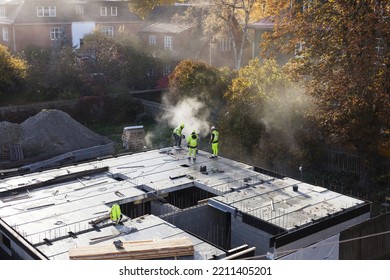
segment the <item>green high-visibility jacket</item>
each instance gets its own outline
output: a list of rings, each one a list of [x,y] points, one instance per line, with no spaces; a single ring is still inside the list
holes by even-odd
[[[111,220],[114,221],[118,221],[120,219],[121,215],[121,210],[119,205],[118,204],[114,204],[111,208],[110,215]]]
[[[180,126],[179,126],[175,128],[173,132],[173,133],[179,135],[177,136],[181,136],[183,128]]]
[[[212,133],[211,138],[211,142],[214,143],[218,143],[219,136],[219,132],[217,130],[213,130]]]
[[[198,136],[195,134],[191,134],[187,139],[188,147],[193,148],[197,148],[198,142]]]

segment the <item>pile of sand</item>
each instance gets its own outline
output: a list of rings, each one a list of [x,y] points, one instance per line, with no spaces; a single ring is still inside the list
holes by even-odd
[[[66,113],[59,110],[44,110],[34,116],[29,118],[20,124],[16,124],[7,122],[0,122],[0,150],[4,143],[9,144],[20,144],[23,150],[24,157],[43,156],[50,156],[99,145],[107,144],[111,142],[109,139],[90,130],[75,120]]]

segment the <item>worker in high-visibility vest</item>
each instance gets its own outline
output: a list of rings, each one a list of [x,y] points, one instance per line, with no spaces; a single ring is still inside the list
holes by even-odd
[[[196,161],[196,157],[198,142],[198,135],[197,135],[195,130],[193,130],[191,134],[192,135],[189,135],[187,139],[188,155],[188,159],[191,160],[191,156],[195,162]]]
[[[182,131],[184,128],[184,124],[179,125],[181,126],[176,127],[173,131],[173,136],[175,140],[175,146],[180,147],[181,147],[182,135]]]
[[[216,158],[218,157],[219,141],[219,133],[215,126],[212,126],[211,129],[211,136],[210,141],[212,150],[212,154],[211,158]]]
[[[118,224],[121,221],[122,217],[120,206],[116,203],[111,207],[110,213],[110,217],[112,221]]]

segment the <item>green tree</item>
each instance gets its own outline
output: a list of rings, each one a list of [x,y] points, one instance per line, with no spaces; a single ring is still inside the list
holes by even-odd
[[[94,95],[104,95],[106,92],[106,88],[109,84],[119,81],[124,82],[129,88],[146,88],[153,87],[156,81],[152,77],[148,75],[150,69],[156,66],[159,60],[155,58],[143,48],[138,38],[124,33],[120,33],[114,37],[110,37],[106,35],[97,28],[93,33],[85,36],[83,45],[79,51],[79,55],[85,57],[84,62],[79,64],[82,78],[84,82],[92,91]]]
[[[62,99],[63,98],[79,96],[82,85],[79,71],[77,67],[77,59],[76,54],[72,48],[66,45],[56,51],[52,51],[50,57],[50,63],[48,66],[47,84],[57,93],[57,97]]]
[[[46,95],[52,92],[52,90],[47,82],[48,68],[50,64],[50,49],[40,49],[36,47],[29,46],[24,49],[23,52],[24,59],[29,63],[29,69],[27,77],[27,89],[30,94],[32,100],[42,101],[46,99]]]
[[[70,46],[63,46],[62,48],[50,49],[42,49],[34,47],[28,47],[23,50],[24,59],[29,63],[29,70],[27,76],[27,90],[30,94],[31,100],[36,101],[70,98],[78,96],[82,87],[77,66],[76,54]]]
[[[85,84],[91,89],[94,95],[102,95],[106,94],[107,85],[115,81],[120,79],[120,72],[122,61],[118,49],[119,45],[116,37],[112,38],[106,35],[98,28],[94,32],[85,36],[83,45],[78,52],[83,55],[86,59],[80,64],[81,78]]]
[[[118,42],[118,51],[120,55],[121,63],[121,78],[126,84],[130,88],[142,89],[155,87],[156,83],[156,79],[153,74],[151,69],[158,68],[157,66],[159,63],[159,59],[152,56],[152,54],[145,49],[142,45],[137,38],[133,37],[126,35],[128,36],[121,36],[117,38]]]
[[[0,45],[0,94],[6,93],[10,93],[17,89],[21,85],[24,80],[26,76],[28,66],[27,65],[26,61],[18,57],[11,54],[7,47]]]
[[[390,128],[390,103],[389,99],[390,79],[390,55],[389,48],[390,30],[389,1],[354,0],[310,1],[293,1],[289,10],[280,10],[276,28],[272,38],[280,50],[293,53],[298,43],[303,47],[300,52],[291,62],[291,68],[294,72],[307,80],[307,92],[314,98],[317,105],[310,115],[322,129],[326,141],[337,144],[358,154],[361,160],[361,169],[360,186],[365,187],[370,186],[370,177],[375,174],[375,164],[378,159],[378,146],[385,145],[389,148],[389,143],[383,132]]]

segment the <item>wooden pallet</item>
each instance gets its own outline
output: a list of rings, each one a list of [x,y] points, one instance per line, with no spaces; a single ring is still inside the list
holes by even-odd
[[[123,241],[123,248],[116,248],[114,244],[104,245],[98,245],[74,248],[69,249],[69,260],[112,260],[116,259],[129,260],[155,259],[194,255],[194,247],[190,239],[185,237],[185,238],[154,240]]]
[[[125,127],[123,131],[122,138],[122,142],[123,146],[126,150],[135,151],[139,151],[143,150],[144,146],[144,140],[145,134],[143,126],[135,126],[131,127]]]
[[[10,154],[9,145],[5,144],[3,144],[2,153],[3,151],[2,156],[2,158],[5,159],[10,159]]]

